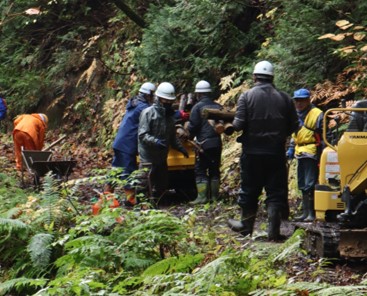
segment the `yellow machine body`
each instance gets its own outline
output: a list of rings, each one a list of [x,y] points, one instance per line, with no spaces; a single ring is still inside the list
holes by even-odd
[[[367,187],[367,132],[350,132],[346,131],[341,138],[338,143],[338,148],[337,150],[340,168],[340,182],[341,188],[348,186],[350,190],[353,194],[357,194],[365,191]]]
[[[177,150],[171,149],[169,151],[167,159],[168,168],[170,171],[177,170],[194,169],[195,163],[195,155],[194,146],[189,142],[184,140],[183,145],[185,149],[186,149],[189,154],[189,158],[185,158],[183,154]]]
[[[310,253],[322,257],[336,257],[340,256],[352,258],[366,258],[367,254],[367,196],[366,192],[367,186],[367,108],[335,108],[327,110],[324,114],[323,139],[326,145],[320,158],[319,177],[319,184],[315,185],[314,206],[316,219],[313,223],[305,222],[295,222],[296,227],[305,230],[306,235],[303,244]],[[330,118],[337,118],[335,128],[332,132],[327,130],[327,124]],[[338,126],[342,117],[338,115],[345,115],[349,116],[348,126]],[[355,114],[361,111],[360,116]],[[367,101],[363,102],[367,106]]]
[[[338,153],[334,150],[331,148],[327,146],[323,151],[320,159],[319,176],[319,184],[326,185],[331,185],[331,181],[329,180],[339,180],[340,178],[340,167],[338,157]]]
[[[330,147],[326,147],[323,151],[320,159],[319,182],[320,185],[326,185],[323,190],[318,190],[319,186],[315,189],[315,211],[316,219],[320,221],[326,221],[326,213],[329,211],[344,211],[345,207],[344,203],[341,199],[339,186],[335,187],[335,183],[340,179],[340,167],[338,157],[338,153]]]
[[[337,145],[332,145],[328,143],[324,133],[324,140],[327,146],[323,151],[320,159],[319,184],[315,191],[315,207],[316,219],[320,221],[326,221],[327,211],[342,212],[345,210],[345,204],[341,198],[342,192],[347,186],[352,194],[358,194],[364,192],[367,187],[367,132],[359,132],[346,130],[341,137]]]

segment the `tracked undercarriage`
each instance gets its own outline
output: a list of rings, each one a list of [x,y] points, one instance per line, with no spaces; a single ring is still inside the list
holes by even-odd
[[[328,223],[315,221],[317,222],[309,223],[300,222],[294,223],[295,227],[305,230],[306,234],[304,239],[303,246],[309,253],[315,256],[326,257],[330,258],[339,256],[338,248],[340,235],[340,229],[338,225],[333,223]]]
[[[317,221],[311,223],[299,222],[294,223],[295,228],[297,228],[305,230],[306,235],[304,239],[303,246],[310,254],[318,257],[337,258],[341,257],[348,258],[367,258],[367,228],[363,229],[343,229],[336,223],[332,223]]]

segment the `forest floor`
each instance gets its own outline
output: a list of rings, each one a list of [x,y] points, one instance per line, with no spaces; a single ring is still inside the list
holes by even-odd
[[[289,258],[281,269],[285,270],[293,282],[303,281],[308,282],[323,282],[338,286],[356,285],[367,278],[367,265],[365,260],[329,259],[313,257],[303,252],[295,257]],[[259,209],[255,225],[255,230],[252,237],[244,237],[230,230],[227,225],[228,218],[239,218],[239,209],[233,198],[223,197],[221,201],[211,204],[195,206],[197,213],[195,223],[202,225],[206,231],[210,228],[215,234],[218,248],[225,249],[229,242],[236,248],[248,248],[254,246],[260,247],[276,243],[266,242],[266,213],[263,207]],[[92,176],[95,169],[105,169],[110,167],[112,152],[90,147],[86,144],[78,143],[78,137],[68,138],[65,143],[53,148],[54,159],[67,159],[71,157],[76,160],[77,164],[68,180],[84,178]],[[21,185],[19,172],[15,172],[15,163],[10,134],[0,136],[0,165],[2,169],[2,173],[17,176]],[[159,209],[166,210],[181,218],[194,208],[185,200],[180,199],[175,193],[169,192],[158,205]],[[295,230],[291,221],[282,221],[281,233],[289,238]],[[93,195],[93,190],[85,190],[82,202],[91,202]],[[47,138],[50,144],[60,136],[56,132]],[[29,175],[26,185],[31,188],[32,182]],[[291,208],[297,206],[291,198]],[[69,153],[62,152],[67,148]],[[103,191],[102,187],[97,190]]]

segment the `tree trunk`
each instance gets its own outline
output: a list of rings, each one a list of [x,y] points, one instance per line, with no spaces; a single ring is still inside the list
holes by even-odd
[[[144,19],[143,19],[138,15],[122,0],[113,0],[113,1],[117,7],[125,13],[129,19],[130,19],[141,28],[145,28],[146,26]]]

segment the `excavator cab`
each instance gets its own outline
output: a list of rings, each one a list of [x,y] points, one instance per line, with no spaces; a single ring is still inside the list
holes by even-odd
[[[328,110],[325,114],[324,141],[327,146],[323,151],[320,162],[320,166],[319,185],[316,186],[315,195],[315,209],[317,219],[323,221],[338,221],[346,227],[351,226],[360,228],[367,227],[367,210],[366,212],[367,203],[366,193],[367,185],[367,101],[362,101],[356,104],[355,108],[337,108]],[[332,112],[345,112],[349,114],[350,120],[348,126],[341,136],[336,145],[331,144],[326,137],[327,130],[326,125],[327,116]]]
[[[315,234],[320,238],[314,246],[323,244],[319,255],[328,255],[337,253],[344,257],[367,257],[367,99],[359,102],[352,108],[335,108],[327,110],[324,115],[324,122],[323,139],[326,146],[321,155],[320,164],[319,183],[315,188],[315,208],[316,218],[315,225],[306,227],[310,233]],[[327,135],[330,135],[327,126],[328,119],[332,113],[348,115],[349,121],[344,130],[340,132],[336,140],[332,141]]]

